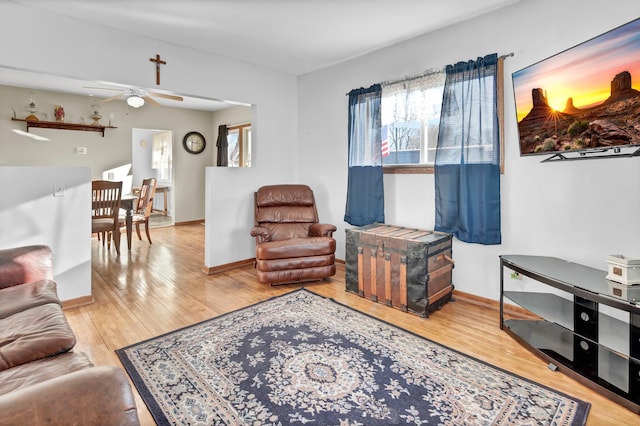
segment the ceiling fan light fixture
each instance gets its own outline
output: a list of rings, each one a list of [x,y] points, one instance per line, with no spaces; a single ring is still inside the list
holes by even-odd
[[[144,105],[145,102],[143,98],[139,96],[135,95],[132,95],[128,97],[126,101],[128,105],[134,108],[138,108]]]

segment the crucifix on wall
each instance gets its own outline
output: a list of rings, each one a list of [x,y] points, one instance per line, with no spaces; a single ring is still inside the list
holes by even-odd
[[[161,60],[159,54],[157,54],[155,58],[150,58],[150,61],[155,63],[156,65],[156,84],[160,86],[160,65],[165,65],[166,61]]]

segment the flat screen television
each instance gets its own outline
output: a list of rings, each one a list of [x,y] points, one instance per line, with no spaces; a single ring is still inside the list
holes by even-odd
[[[617,153],[623,148],[640,146],[640,18],[637,19],[513,73],[512,77],[518,126],[520,156],[549,154],[563,158],[565,153],[578,153],[582,155],[612,150]]]

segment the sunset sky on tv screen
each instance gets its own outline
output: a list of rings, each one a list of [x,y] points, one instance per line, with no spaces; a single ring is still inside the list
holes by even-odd
[[[640,91],[640,19],[631,22],[569,49],[512,74],[518,122],[532,109],[532,89],[539,88],[545,92],[549,106],[559,111],[563,111],[569,97],[573,99],[573,105],[578,108],[586,108],[600,104],[609,97],[611,90],[611,82],[618,73],[628,70],[632,79],[632,88]]]

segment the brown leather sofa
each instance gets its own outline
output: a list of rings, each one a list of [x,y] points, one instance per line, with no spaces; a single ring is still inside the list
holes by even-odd
[[[255,225],[250,234],[256,238],[256,265],[258,280],[263,283],[278,284],[320,280],[336,275],[335,256],[336,243],[332,236],[336,229],[334,225],[319,223],[313,191],[307,185],[271,185],[262,187],[254,194],[255,218]]]
[[[63,313],[53,278],[53,255],[48,246],[27,246],[0,250],[0,425],[139,425],[135,402],[129,382],[123,370],[114,366],[93,366],[86,354],[72,351],[76,338]]]

